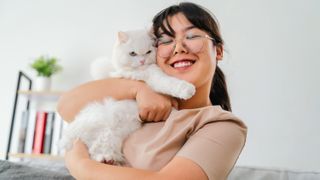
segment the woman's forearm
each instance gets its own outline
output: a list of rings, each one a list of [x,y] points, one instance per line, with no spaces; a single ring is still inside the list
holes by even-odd
[[[83,179],[95,179],[100,180],[98,179],[123,180],[129,180],[127,179],[135,180],[152,179],[157,180],[155,179],[160,179],[161,174],[155,171],[153,171],[138,169],[125,167],[109,165],[99,163],[90,159],[87,159],[79,163],[78,170],[72,174],[75,178],[80,180]]]
[[[109,79],[105,79],[86,83],[67,92],[62,95],[58,102],[57,109],[59,113],[63,119],[69,122],[73,120],[76,114],[86,105],[90,102],[96,101],[100,101],[104,98],[109,96],[118,99],[134,99],[136,95],[137,89],[145,83],[126,79],[121,79],[111,78]]]

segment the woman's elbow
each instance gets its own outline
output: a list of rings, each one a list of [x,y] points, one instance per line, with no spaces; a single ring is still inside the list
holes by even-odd
[[[58,113],[62,118],[64,120],[68,122],[72,121],[72,120],[74,117],[71,110],[70,106],[70,102],[65,94],[64,94],[59,98],[56,109]]]

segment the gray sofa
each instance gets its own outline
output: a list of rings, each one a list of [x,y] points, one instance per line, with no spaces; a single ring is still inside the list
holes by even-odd
[[[320,180],[320,172],[316,172],[296,171],[278,169],[273,169],[253,167],[248,167],[236,166],[230,174],[228,180]]]
[[[74,179],[69,174],[67,170],[64,166],[63,162],[47,161],[32,161],[15,163],[7,161],[0,160],[0,179],[12,180],[16,179],[35,180],[48,180],[59,179],[72,180]],[[236,166],[230,174],[228,180],[320,180],[320,173],[312,172],[302,172],[285,170],[273,169],[267,169],[252,167],[246,167]]]

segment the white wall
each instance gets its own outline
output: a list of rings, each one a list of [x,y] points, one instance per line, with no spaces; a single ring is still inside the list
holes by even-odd
[[[249,132],[246,146],[238,162],[239,165],[270,167],[320,171],[320,131],[320,114],[317,110],[320,106],[320,100],[319,96],[320,88],[319,81],[320,53],[320,14],[319,10],[320,1],[314,0],[281,0],[246,0],[240,1],[224,0],[208,1],[195,1],[211,10],[219,19],[226,44],[229,53],[221,64],[227,75],[234,113],[242,118],[248,124]],[[152,18],[159,10],[172,4],[170,0],[145,1],[129,1],[119,0],[111,3],[103,0],[88,1],[71,0],[67,1],[59,0],[31,0],[27,1],[9,0],[0,0],[0,110],[0,154],[5,152],[18,70],[23,70],[34,77],[35,73],[27,67],[33,58],[43,54],[53,55],[59,57],[65,70],[54,77],[54,89],[65,90],[73,87],[90,79],[88,68],[90,61],[97,57],[110,54],[116,31],[149,26]]]

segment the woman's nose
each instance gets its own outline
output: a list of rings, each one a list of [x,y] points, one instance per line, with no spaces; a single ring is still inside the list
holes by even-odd
[[[183,41],[179,40],[181,41],[177,41],[174,47],[173,46],[174,50],[174,55],[178,54],[179,53],[188,53],[188,50],[186,46]]]

